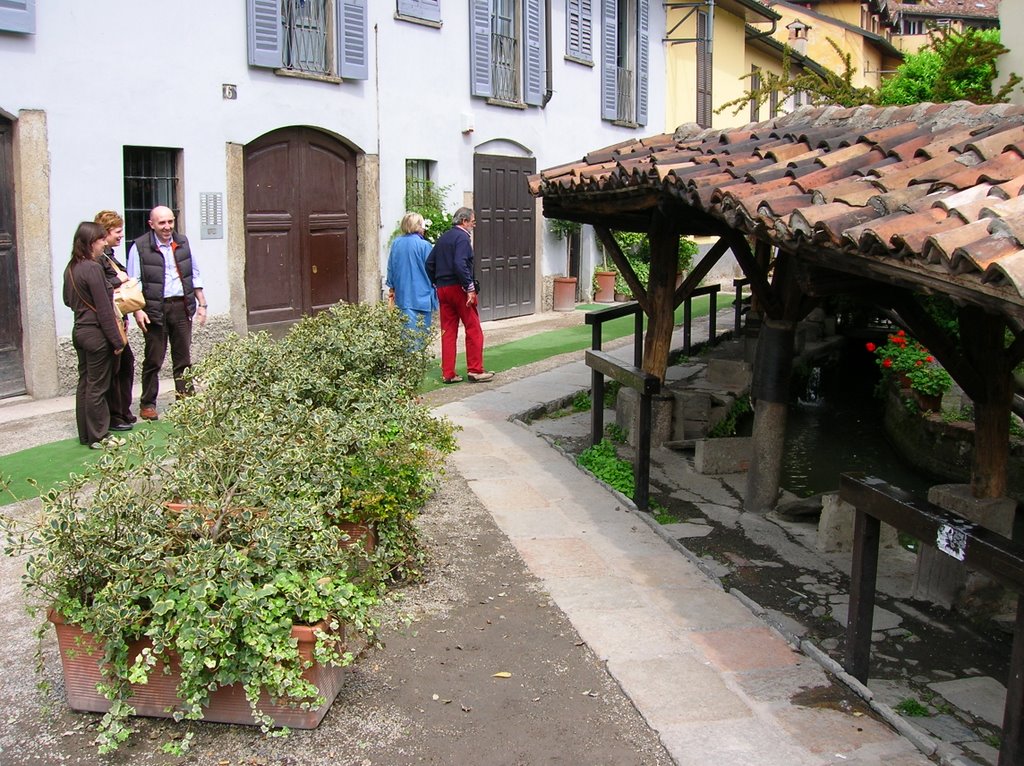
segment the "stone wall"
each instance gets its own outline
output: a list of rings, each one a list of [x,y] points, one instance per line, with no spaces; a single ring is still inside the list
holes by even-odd
[[[193,362],[198,362],[208,353],[215,344],[225,339],[233,330],[229,317],[225,315],[218,315],[210,318],[203,327],[196,326],[193,333],[192,354]],[[77,384],[77,356],[70,337],[59,338],[57,355],[59,395],[67,395],[74,394]],[[144,336],[131,320],[129,326],[129,342],[136,359],[135,366],[136,381],[140,380],[144,345]],[[169,378],[171,374],[169,349],[162,375]]]

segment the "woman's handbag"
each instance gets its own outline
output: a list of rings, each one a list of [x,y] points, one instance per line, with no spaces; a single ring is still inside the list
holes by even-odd
[[[137,279],[131,278],[114,291],[114,303],[121,315],[125,316],[133,312],[144,308],[145,304],[145,300],[142,291],[141,285]]]

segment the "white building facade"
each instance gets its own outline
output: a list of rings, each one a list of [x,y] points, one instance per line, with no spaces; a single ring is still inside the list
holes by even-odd
[[[274,329],[338,300],[379,301],[389,239],[404,211],[407,184],[418,177],[446,190],[447,208],[470,205],[477,211],[476,252],[483,292],[482,318],[497,319],[542,311],[546,277],[567,272],[565,245],[551,237],[525,184],[527,174],[578,157],[591,149],[659,131],[664,119],[664,14],[653,0],[182,0],[161,5],[127,0],[11,0],[0,7],[0,395],[50,396],[68,388],[72,314],[60,301],[61,279],[77,224],[105,208],[124,213],[128,239],[145,233],[147,211],[156,203],[171,206],[201,265],[211,316],[210,339],[231,330]],[[593,255],[578,268],[582,284],[589,284]]]

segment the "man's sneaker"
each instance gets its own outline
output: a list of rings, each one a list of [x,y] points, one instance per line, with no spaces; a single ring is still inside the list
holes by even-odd
[[[456,375],[449,378],[442,378],[444,384],[450,384],[459,383],[463,381],[463,377]]]
[[[478,373],[468,372],[467,375],[470,381],[474,383],[486,382],[492,380],[494,377],[494,373],[485,371],[485,372]]]
[[[151,407],[142,407],[140,411],[140,416],[143,420],[154,421],[158,420],[159,416],[155,407],[149,406]]]

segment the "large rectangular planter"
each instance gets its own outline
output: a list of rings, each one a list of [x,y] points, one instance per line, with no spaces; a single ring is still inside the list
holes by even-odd
[[[108,711],[111,703],[96,690],[97,684],[104,682],[99,663],[103,655],[103,648],[93,637],[74,625],[65,623],[59,614],[51,610],[48,616],[56,629],[69,705],[73,710],[102,713]],[[319,708],[307,710],[283,704],[273,704],[265,692],[258,705],[259,710],[273,716],[276,725],[300,729],[312,729],[318,726],[343,685],[345,668],[314,664],[302,675],[318,688],[325,701]],[[148,684],[132,685],[134,694],[128,701],[140,716],[169,718],[180,706],[175,692],[180,678],[176,663],[172,663],[169,674],[164,674],[164,663],[158,662],[149,675]],[[256,725],[241,684],[219,688],[211,693],[209,704],[204,710],[203,720],[222,723]],[[316,629],[326,629],[325,623],[314,626],[293,626],[291,635],[298,640],[298,651],[303,660],[312,661]],[[151,645],[149,639],[141,639],[130,645],[130,657],[134,657],[144,648]]]

